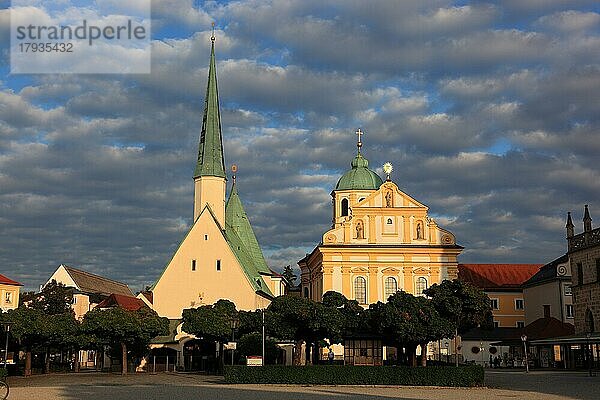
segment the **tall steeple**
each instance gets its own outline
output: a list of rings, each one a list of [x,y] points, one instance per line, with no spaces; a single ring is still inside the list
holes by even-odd
[[[214,23],[211,39],[211,48],[207,88],[206,91],[204,112],[196,167],[194,173],[195,192],[194,197],[194,222],[196,220],[207,204],[210,207],[218,222],[224,230],[225,224],[225,200],[226,178],[224,163],[222,138],[215,58],[215,46]]]
[[[208,78],[205,100],[205,105],[199,147],[198,158],[196,168],[194,174],[194,178],[205,176],[215,176],[225,178],[225,173],[223,151],[219,101],[214,50],[215,44],[214,30],[211,39],[211,49]]]

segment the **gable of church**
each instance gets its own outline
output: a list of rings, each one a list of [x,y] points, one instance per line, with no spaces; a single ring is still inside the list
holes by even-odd
[[[243,255],[243,244],[230,233],[227,238],[208,205],[206,206],[176,251],[160,277],[151,289],[153,293],[153,307],[159,315],[171,318],[180,318],[183,309],[214,303],[220,299],[226,298],[234,302],[239,309],[253,310],[264,306],[264,297],[257,293],[259,286],[244,266],[246,259]],[[265,295],[270,295],[267,288]]]

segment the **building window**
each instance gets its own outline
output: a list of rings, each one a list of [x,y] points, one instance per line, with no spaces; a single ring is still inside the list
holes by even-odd
[[[497,321],[493,321],[494,328],[498,328],[499,326],[499,322]]]
[[[524,321],[517,321],[516,323],[516,327],[519,328],[524,328],[525,326],[525,325]]]
[[[388,218],[387,220],[387,224],[391,225],[392,223],[393,225],[393,222],[391,218]]]
[[[569,318],[574,318],[574,310],[573,305],[569,304],[571,305],[566,305],[566,317]]]
[[[499,308],[499,300],[495,298],[491,299],[490,300],[491,308],[494,310],[498,310]]]
[[[578,285],[583,285],[583,270],[582,263],[577,263],[577,277]]]
[[[366,280],[363,276],[359,276],[355,278],[354,286],[355,298],[355,300],[360,304],[367,304],[367,291]]]
[[[543,305],[543,312],[544,318],[549,318],[550,316],[550,309],[551,311],[550,305]]]
[[[221,260],[216,260],[216,270],[219,271],[221,270]]]
[[[426,290],[428,286],[427,279],[423,277],[419,277],[418,279],[417,277],[416,284],[415,295],[420,296],[422,296],[424,291]]]
[[[192,260],[191,265],[191,270],[194,271],[196,270],[196,260]]]
[[[564,295],[567,296],[572,296],[572,286],[568,284],[567,283],[564,287]]]
[[[392,295],[398,291],[398,289],[397,280],[393,277],[386,277],[385,282],[385,300],[387,301],[388,298]]]
[[[522,299],[516,299],[515,302],[515,309],[518,310],[523,310],[524,308],[524,300]]]
[[[341,200],[341,216],[348,216],[349,205],[348,201],[349,200],[344,198],[344,199]]]
[[[13,300],[13,293],[11,292],[5,292],[5,303],[8,304],[12,304]]]
[[[304,297],[307,298],[309,297],[309,291],[308,287],[304,287]]]
[[[76,304],[77,302],[77,297],[75,296],[73,296],[72,300],[72,304]]]
[[[600,282],[600,258],[597,258],[596,261],[596,282]]]
[[[208,234],[205,234],[204,236],[204,240],[207,241],[208,239]]]

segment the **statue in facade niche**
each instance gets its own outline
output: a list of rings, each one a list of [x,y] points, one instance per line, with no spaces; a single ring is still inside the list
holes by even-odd
[[[364,232],[363,225],[361,221],[358,221],[356,225],[356,238],[359,239],[364,239]]]
[[[392,207],[392,192],[390,191],[388,191],[385,196],[386,206],[387,208]]]
[[[421,222],[418,222],[417,225],[416,229],[417,239],[423,239],[422,234],[422,229]]]

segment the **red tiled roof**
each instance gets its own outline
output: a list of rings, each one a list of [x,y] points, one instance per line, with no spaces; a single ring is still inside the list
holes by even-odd
[[[144,302],[140,299],[134,297],[117,294],[112,294],[97,305],[98,308],[119,307],[131,311],[136,311],[141,308],[146,306]]]
[[[575,327],[571,324],[562,322],[556,318],[550,317],[543,318],[539,318],[528,325],[524,328],[524,332],[527,336],[529,340],[545,339],[555,337],[573,335],[575,332]]]
[[[142,291],[141,293],[152,305],[153,303],[153,292],[151,291]]]
[[[0,275],[0,284],[14,285],[17,286],[22,286],[24,285],[7,277],[1,274]]]
[[[482,289],[515,289],[520,288],[522,284],[528,280],[539,271],[543,264],[458,264],[458,278],[463,281],[470,283]]]

